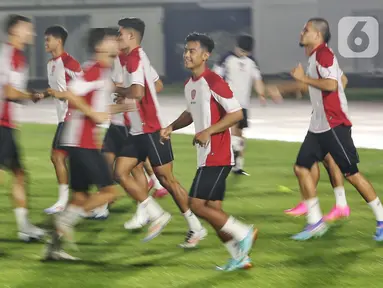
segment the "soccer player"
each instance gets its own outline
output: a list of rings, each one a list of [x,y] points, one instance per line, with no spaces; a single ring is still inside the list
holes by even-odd
[[[66,91],[68,83],[82,74],[81,64],[65,51],[64,47],[68,34],[65,28],[61,26],[50,26],[45,31],[45,46],[46,52],[51,53],[52,57],[47,64],[47,70],[49,87],[58,91]],[[63,147],[59,145],[64,123],[68,116],[68,101],[55,98],[54,100],[56,107],[58,120],[58,124],[54,138],[53,138],[51,154],[51,160],[54,166],[59,187],[59,197],[57,202],[49,208],[45,209],[46,214],[52,214],[62,212],[65,208],[67,204],[69,196],[68,175],[66,160],[67,154]]]
[[[220,269],[229,271],[241,268],[247,268],[250,264],[249,254],[257,235],[257,229],[242,223],[233,217],[226,214],[222,209],[222,204],[226,187],[226,179],[234,163],[234,154],[232,148],[229,128],[242,119],[243,115],[241,107],[226,82],[220,76],[206,68],[206,63],[215,46],[212,39],[206,35],[194,32],[185,38],[184,63],[185,67],[191,71],[192,77],[185,84],[185,96],[188,108],[170,125],[161,131],[161,138],[167,140],[173,131],[184,128],[194,122],[196,133],[192,143],[197,146],[197,162],[198,168],[189,193],[191,209],[194,213],[208,222],[215,229],[218,236],[228,249],[232,257],[227,265]]]
[[[14,210],[18,229],[18,237],[22,240],[27,241],[35,239],[41,239],[44,234],[43,230],[31,224],[28,219],[27,197],[26,188],[27,176],[21,160],[21,152],[18,144],[16,140],[17,136],[15,113],[18,105],[16,101],[31,99],[36,100],[44,98],[42,94],[24,92],[27,86],[28,74],[28,66],[23,51],[27,45],[33,43],[34,33],[33,25],[30,19],[21,15],[9,15],[6,21],[5,28],[7,35],[7,43],[2,44],[0,55],[1,59],[1,64],[0,71],[1,75],[0,82],[1,87],[0,98],[0,169],[5,169],[10,171],[13,175],[12,195],[15,208]]]
[[[246,35],[241,35],[237,37],[237,44],[233,51],[223,56],[221,60],[213,67],[213,71],[224,78],[229,85],[235,97],[241,105],[244,116],[242,120],[235,124],[231,129],[232,137],[232,141],[235,157],[235,165],[232,170],[234,174],[250,176],[249,174],[243,170],[244,164],[244,155],[245,141],[242,130],[248,127],[248,110],[250,107],[250,102],[252,91],[252,85],[255,89],[261,102],[265,102],[265,88],[260,71],[255,61],[251,56],[253,48],[253,37]]]
[[[117,198],[118,192],[114,184],[111,172],[105,158],[99,149],[97,124],[105,123],[109,118],[109,113],[119,113],[132,108],[128,105],[110,105],[110,96],[115,88],[110,77],[111,69],[114,59],[118,54],[117,31],[109,28],[96,28],[90,30],[88,41],[89,52],[93,54],[93,60],[89,62],[84,70],[84,75],[75,79],[70,82],[66,91],[58,91],[51,88],[47,92],[56,98],[69,100],[70,115],[65,123],[60,144],[68,150],[70,178],[70,186],[73,193],[73,197],[70,203],[62,213],[57,214],[55,223],[58,233],[69,241],[73,241],[73,228],[80,220],[83,215],[87,215],[91,210],[111,202]],[[56,247],[53,242],[49,247],[47,257],[62,258],[60,247]],[[100,191],[90,196],[88,192],[91,185],[97,185]]]
[[[126,171],[120,175],[120,181],[126,185],[128,181],[127,174],[131,171],[133,167],[149,158],[154,171],[162,186],[166,188],[173,197],[176,203],[183,214],[190,227],[185,240],[181,247],[188,248],[195,247],[201,239],[207,236],[207,230],[203,228],[200,222],[194,213],[189,208],[187,193],[174,176],[173,171],[173,154],[170,139],[160,144],[160,129],[165,127],[160,118],[160,109],[154,85],[150,75],[151,67],[150,61],[140,45],[145,32],[145,24],[141,19],[135,18],[127,18],[119,20],[118,24],[120,27],[121,38],[127,46],[129,51],[126,68],[128,77],[127,81],[129,88],[120,90],[126,97],[138,99],[139,103],[139,110],[128,114],[131,124],[130,134],[135,148],[131,150],[131,157],[125,159],[125,163]],[[149,235],[146,240],[152,239],[151,234],[156,235],[156,230],[163,227],[160,225],[149,227]],[[134,218],[130,221],[138,221],[144,225],[146,219],[140,219]],[[140,202],[145,199],[139,199],[132,196],[134,199]]]
[[[345,177],[358,191],[371,208],[375,215],[377,223],[376,232],[374,237],[376,241],[383,241],[383,207],[372,185],[358,170],[359,157],[352,138],[351,131],[352,124],[348,116],[347,102],[342,83],[342,73],[335,56],[327,45],[331,36],[328,22],[321,18],[312,18],[306,24],[301,33],[300,46],[304,47],[309,57],[309,64],[306,75],[301,63],[290,72],[302,91],[308,89],[313,109],[309,130],[298,154],[296,163],[294,168],[308,209],[307,218],[308,224],[301,233],[294,235],[292,239],[305,240],[323,235],[328,229],[323,219],[315,187],[315,183],[310,173],[312,167],[317,160],[318,150],[325,155],[329,152]]]

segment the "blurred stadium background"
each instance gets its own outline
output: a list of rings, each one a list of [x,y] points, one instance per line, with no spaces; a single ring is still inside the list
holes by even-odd
[[[130,16],[142,18],[147,24],[143,45],[155,67],[167,84],[181,84],[186,77],[181,58],[184,37],[190,32],[195,30],[208,33],[215,39],[217,47],[210,61],[216,61],[219,55],[233,48],[236,33],[243,32],[252,34],[256,40],[254,55],[266,79],[288,78],[287,72],[301,60],[305,64],[304,54],[297,44],[300,30],[307,19],[314,16],[324,17],[329,21],[333,38],[330,45],[337,54],[341,66],[350,78],[349,87],[368,88],[379,88],[383,86],[383,49],[372,59],[347,59],[340,56],[337,49],[338,35],[337,26],[340,19],[345,16],[372,16],[379,20],[381,34],[379,47],[383,47],[383,4],[381,0],[337,0],[335,5],[334,0],[163,0],[64,0],[0,0],[0,19],[13,12],[24,14],[34,19],[37,34],[35,46],[29,48],[27,52],[30,63],[30,74],[33,85],[46,86],[46,63],[50,56],[44,50],[44,29],[53,24],[65,25],[70,34],[66,47],[69,53],[83,63],[87,58],[84,42],[84,35],[89,27],[114,26],[119,18]]]

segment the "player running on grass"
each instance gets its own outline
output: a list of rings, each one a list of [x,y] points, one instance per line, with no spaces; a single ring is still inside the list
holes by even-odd
[[[17,142],[18,132],[16,128],[16,123],[15,114],[18,107],[17,101],[31,99],[36,101],[43,98],[43,94],[25,92],[27,86],[28,76],[28,66],[24,52],[25,46],[33,43],[34,33],[33,25],[30,19],[24,16],[18,15],[9,15],[6,21],[5,28],[7,35],[7,43],[2,44],[0,55],[1,59],[0,76],[0,83],[1,87],[0,98],[0,169],[5,169],[11,171],[13,177],[12,192],[13,203],[15,207],[14,211],[18,230],[18,236],[21,240],[28,241],[31,239],[41,239],[44,234],[43,230],[31,224],[28,218],[28,206],[26,189],[27,175],[21,157],[21,152]]]
[[[332,157],[329,153],[325,154],[322,150],[318,149],[316,156],[318,160],[322,162],[328,173],[331,184],[333,188],[336,202],[334,206],[328,214],[323,217],[324,221],[328,222],[332,222],[340,219],[349,217],[350,213],[350,209],[347,203],[344,186],[344,182],[342,173]],[[308,92],[302,90],[300,85],[296,82],[292,82],[288,83],[284,83],[279,85],[271,85],[267,87],[267,92],[274,97],[281,97],[282,94],[301,92]],[[302,194],[302,201],[296,206],[290,209],[284,211],[287,215],[296,216],[307,215],[307,207]],[[314,181],[316,188],[320,178],[320,172],[318,163],[316,162],[310,170],[311,176]],[[346,88],[348,81],[346,76],[342,73],[341,80],[343,89]],[[306,47],[306,54],[311,53]],[[299,191],[303,191],[302,187]]]
[[[181,211],[187,222],[189,227],[185,240],[180,246],[184,248],[188,248],[195,247],[207,234],[207,230],[203,227],[198,219],[190,209],[189,206],[187,193],[174,176],[173,171],[173,154],[170,139],[160,144],[160,130],[164,127],[161,121],[160,109],[152,77],[150,73],[151,69],[151,64],[146,54],[140,45],[145,32],[145,23],[141,20],[137,18],[126,18],[120,20],[118,23],[120,27],[121,37],[129,51],[127,58],[127,83],[129,83],[129,88],[122,88],[121,92],[129,98],[136,98],[139,102],[139,110],[129,114],[131,139],[133,144],[130,151],[130,157],[124,158],[126,170],[119,175],[122,185],[132,185],[132,182],[128,175],[134,167],[143,162],[149,158],[154,171],[161,184],[169,191]],[[151,226],[148,231],[153,237],[148,236],[147,240],[153,238],[170,220],[170,215],[165,214],[163,221]],[[136,200],[140,202],[138,209],[153,199],[147,195],[147,191],[141,191],[136,194],[129,194]],[[146,225],[147,219],[132,218],[132,221],[136,221],[142,226]],[[125,189],[128,193],[132,193],[130,189]],[[137,214],[144,215],[142,212]]]
[[[109,120],[109,113],[113,114],[136,108],[135,105],[110,105],[110,96],[115,87],[111,80],[111,66],[118,53],[117,30],[106,28],[90,29],[88,40],[88,50],[93,54],[93,58],[84,69],[84,75],[70,82],[67,91],[62,92],[49,88],[48,93],[56,98],[69,100],[70,106],[70,116],[65,123],[63,132],[60,141],[68,152],[70,177],[70,186],[73,193],[72,200],[65,210],[56,217],[55,223],[58,234],[64,236],[66,240],[73,242],[73,228],[80,220],[92,210],[115,200],[119,194],[115,186],[109,166],[105,158],[99,149],[97,124],[101,124]],[[46,257],[58,259],[63,258],[70,258],[66,253],[62,253],[60,245],[54,242],[49,244]],[[98,186],[100,192],[89,196],[89,190],[92,185]],[[161,217],[160,213],[152,218],[153,221]]]
[[[320,161],[317,156],[319,151],[323,155],[330,154],[347,180],[355,187],[374,212],[377,223],[374,239],[378,241],[383,241],[383,207],[372,185],[358,170],[359,157],[351,135],[351,122],[348,116],[347,102],[342,83],[342,72],[334,54],[327,45],[331,36],[328,22],[322,18],[313,18],[308,21],[301,33],[300,46],[304,47],[309,58],[309,64],[306,75],[301,64],[292,70],[291,74],[303,91],[308,90],[313,109],[309,130],[298,154],[296,163],[294,168],[308,209],[307,218],[308,224],[303,231],[293,236],[294,240],[305,240],[323,235],[328,228],[323,219],[319,204],[314,180],[311,175],[310,170],[316,162]]]
[[[184,66],[191,71],[192,77],[186,81],[184,91],[187,104],[187,109],[170,125],[161,131],[161,137],[164,141],[168,141],[172,132],[194,123],[196,132],[193,142],[197,149],[197,156],[198,168],[189,193],[190,207],[195,214],[208,222],[215,230],[218,236],[227,248],[231,257],[228,263],[224,266],[219,268],[221,270],[230,271],[251,266],[250,259],[248,255],[257,236],[257,229],[243,223],[233,217],[226,214],[222,209],[222,204],[226,188],[226,179],[234,163],[234,154],[232,148],[229,128],[243,118],[242,108],[234,96],[227,83],[219,76],[206,67],[206,63],[215,46],[213,40],[205,34],[193,33],[187,36],[185,40],[184,59]]]
[[[58,25],[49,27],[45,31],[45,50],[52,55],[52,59],[48,60],[47,67],[48,83],[50,88],[59,91],[66,91],[68,83],[72,80],[82,75],[82,71],[80,63],[65,51],[64,46],[68,36],[68,31],[63,27]],[[68,100],[54,99],[56,107],[58,123],[52,143],[51,156],[51,160],[54,166],[59,186],[59,199],[54,205],[44,210],[48,214],[52,214],[62,212],[65,208],[69,199],[68,172],[66,163],[67,153],[60,145],[60,140],[64,125],[64,121],[69,117],[68,112]]]

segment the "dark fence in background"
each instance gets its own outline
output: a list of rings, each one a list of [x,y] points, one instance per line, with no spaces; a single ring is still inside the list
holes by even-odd
[[[187,34],[193,31],[208,33],[214,39],[216,46],[210,59],[210,62],[215,62],[219,56],[232,49],[235,43],[235,36],[239,33],[251,33],[251,9],[206,9],[199,7],[189,7],[186,5],[168,5],[165,10],[164,26],[163,30],[165,37],[165,63],[166,77],[168,82],[179,82],[184,81],[188,74],[183,65],[182,55],[184,46],[184,40]]]

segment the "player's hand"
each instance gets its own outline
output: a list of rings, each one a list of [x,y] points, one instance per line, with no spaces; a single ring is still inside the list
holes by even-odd
[[[108,122],[110,120],[110,116],[109,113],[105,112],[94,112],[89,116],[95,123],[100,124],[102,124]]]
[[[193,139],[193,146],[195,146],[197,144],[202,147],[206,147],[209,144],[210,140],[210,134],[207,130],[203,130],[195,135]]]
[[[303,80],[305,76],[305,72],[303,67],[301,63],[299,63],[298,66],[297,66],[293,69],[292,70],[290,73],[293,78],[298,81],[302,81]]]
[[[170,124],[169,126],[160,130],[160,143],[163,145],[165,141],[169,140],[170,138],[170,136],[173,131],[172,127]]]
[[[259,94],[258,98],[261,105],[262,106],[266,106],[267,102],[266,98],[264,97],[266,96],[260,95]]]
[[[38,92],[34,90],[32,92],[32,96],[31,100],[35,103],[36,103],[42,99],[44,98],[44,94],[40,92]]]
[[[278,104],[283,102],[283,97],[280,92],[277,86],[275,85],[269,85],[271,86],[267,86],[266,89],[267,94],[270,96],[274,103]]]
[[[60,99],[59,97],[60,93],[56,93],[59,92],[51,88],[47,88],[45,92],[47,94],[52,96],[53,97]]]

